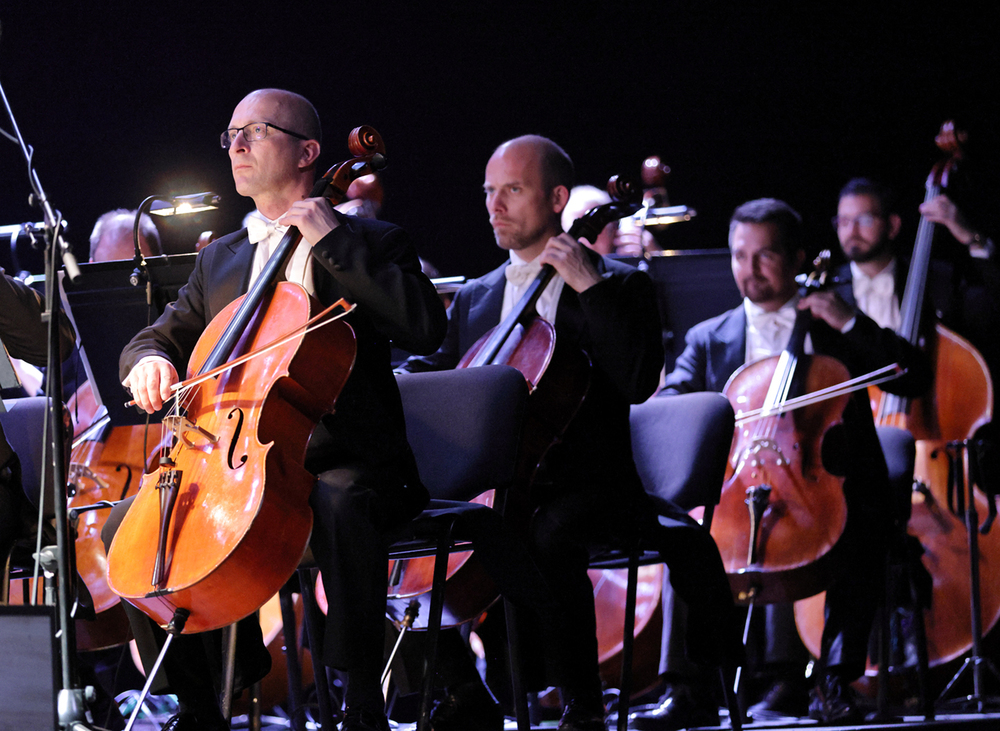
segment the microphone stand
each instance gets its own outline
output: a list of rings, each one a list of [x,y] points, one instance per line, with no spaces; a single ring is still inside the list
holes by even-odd
[[[44,216],[46,264],[45,309],[42,319],[47,318],[48,334],[47,388],[48,402],[48,430],[52,463],[54,506],[57,543],[57,612],[61,667],[61,687],[57,700],[58,722],[62,728],[74,731],[94,729],[86,720],[86,701],[93,697],[93,688],[79,688],[76,667],[76,640],[74,619],[71,613],[75,591],[76,568],[71,563],[69,538],[65,470],[65,451],[64,411],[62,401],[62,360],[59,347],[60,312],[56,290],[58,286],[56,275],[60,259],[70,280],[76,280],[80,274],[75,258],[61,234],[63,224],[62,215],[51,207],[33,166],[34,150],[26,145],[18,127],[1,83],[0,95],[28,168],[29,180],[32,190],[31,203],[40,207]],[[42,485],[42,501],[46,488]]]

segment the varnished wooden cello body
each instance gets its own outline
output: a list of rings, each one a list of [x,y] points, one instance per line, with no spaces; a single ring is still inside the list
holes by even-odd
[[[272,596],[297,567],[309,537],[313,518],[307,502],[315,479],[303,466],[306,445],[318,418],[330,410],[354,363],[354,334],[350,327],[332,316],[332,307],[313,317],[319,306],[301,287],[285,282],[274,283],[301,237],[293,227],[279,244],[248,294],[228,306],[202,333],[188,364],[201,378],[181,385],[183,409],[165,419],[173,438],[169,451],[162,454],[157,472],[144,476],[143,487],[122,523],[109,553],[109,585],[159,623],[193,633],[221,627],[247,616]],[[312,191],[314,195],[342,196],[350,180],[384,163],[381,140],[371,127],[353,130],[349,144],[356,157],[330,170]]]
[[[789,343],[781,354],[746,364],[734,373],[723,391],[736,411],[737,426],[724,484],[711,528],[738,603],[783,602],[817,593],[828,582],[832,554],[846,527],[847,509],[842,477],[827,472],[823,463],[823,442],[828,432],[839,426],[849,397],[846,393],[794,410],[786,405],[795,397],[822,391],[851,379],[842,363],[826,355],[805,355],[803,351],[811,314],[805,309],[798,313]],[[801,293],[820,286],[826,272],[810,276]]]
[[[928,338],[927,349],[934,366],[934,386],[927,396],[910,400],[873,389],[870,396],[877,425],[894,426],[909,430],[916,441],[916,457],[908,532],[919,540],[925,551],[921,560],[934,581],[930,608],[924,612],[929,666],[937,666],[961,656],[972,647],[972,632],[967,612],[971,593],[967,536],[963,520],[949,508],[949,469],[945,446],[950,441],[971,438],[979,427],[992,419],[993,383],[983,358],[969,342],[938,322]],[[920,328],[931,258],[934,224],[921,218],[901,307],[900,335],[915,344],[924,333]],[[1000,615],[1000,535],[995,529],[979,537],[982,614],[984,632],[996,625]],[[948,122],[942,128],[936,142],[948,156],[933,169],[927,180],[925,202],[939,195],[962,156],[961,137]],[[822,597],[815,597],[795,605],[796,623],[806,648],[818,655],[823,626]],[[975,491],[978,512],[988,511],[988,498],[979,490]],[[878,668],[871,664],[867,673],[873,676]]]

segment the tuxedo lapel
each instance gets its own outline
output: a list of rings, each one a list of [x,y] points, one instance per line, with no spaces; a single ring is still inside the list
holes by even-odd
[[[709,332],[708,355],[706,378],[706,389],[716,391],[722,391],[732,374],[744,364],[746,351],[746,317],[744,309],[740,306],[730,312],[715,330]]]
[[[504,273],[507,263],[480,278],[474,285],[477,289],[471,293],[467,327],[462,328],[463,338],[466,342],[461,343],[461,353],[467,352],[479,338],[492,328],[499,324],[502,307],[506,279]]]

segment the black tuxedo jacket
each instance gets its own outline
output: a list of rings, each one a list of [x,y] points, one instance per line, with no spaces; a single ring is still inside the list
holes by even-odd
[[[591,385],[586,399],[561,441],[550,450],[545,461],[546,475],[569,488],[580,482],[619,483],[624,475],[634,474],[629,428],[629,404],[645,401],[655,390],[664,359],[660,324],[653,285],[647,274],[623,263],[609,259],[587,249],[603,280],[580,294],[565,284],[558,304],[555,326],[557,339],[567,341],[587,352],[593,364]],[[480,337],[499,323],[505,285],[505,264],[460,288],[448,312],[448,330],[441,348],[431,356],[409,358],[400,369],[412,372],[453,368]]]
[[[403,230],[383,222],[337,215],[341,224],[313,247],[313,274],[317,297],[325,306],[342,297],[358,306],[346,319],[357,336],[357,354],[353,370],[338,399],[335,412],[324,417],[314,433],[307,452],[306,467],[315,473],[346,464],[394,476],[389,483],[408,483],[421,491],[406,438],[401,402],[390,362],[390,342],[416,353],[433,352],[445,334],[446,320],[443,306],[430,281],[420,270],[419,259]],[[245,229],[215,241],[200,252],[193,273],[176,300],[153,325],[137,334],[120,356],[120,373],[123,380],[141,357],[159,354],[171,360],[181,375],[185,373],[190,355],[205,326],[228,304],[247,291],[255,247],[248,242]]]

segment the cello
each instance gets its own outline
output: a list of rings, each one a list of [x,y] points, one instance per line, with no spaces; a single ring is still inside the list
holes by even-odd
[[[320,416],[331,410],[354,365],[355,333],[333,310],[352,308],[342,301],[314,315],[321,306],[298,285],[276,281],[301,236],[293,226],[284,236],[248,293],[228,305],[202,332],[189,360],[189,372],[198,376],[178,385],[175,409],[163,420],[171,443],[161,451],[156,469],[144,475],[140,491],[118,530],[108,556],[109,586],[172,633],[197,633],[226,626],[250,614],[272,597],[298,566],[313,527],[308,498],[316,479],[303,466],[306,445]],[[384,147],[378,133],[368,126],[352,130],[348,144],[355,157],[330,169],[314,186],[312,195],[340,200],[352,179],[384,166]]]
[[[843,392],[796,409],[789,408],[794,398],[844,384],[851,378],[844,364],[828,355],[804,355],[805,338],[812,316],[808,310],[799,310],[790,339],[782,353],[743,365],[730,378],[723,391],[736,411],[737,426],[724,483],[711,528],[737,601],[744,604],[786,602],[820,592],[828,581],[835,548],[846,527],[847,505],[843,490],[844,478],[827,472],[822,461],[826,435],[840,426],[849,396]],[[823,252],[800,290],[800,296],[820,288],[825,282],[830,252]],[[757,411],[759,416],[747,421],[747,413]]]
[[[870,397],[876,424],[907,429],[916,441],[916,457],[908,532],[923,545],[922,563],[934,580],[930,608],[923,610],[929,667],[942,665],[964,654],[973,646],[970,623],[954,621],[954,617],[967,609],[971,590],[967,536],[963,520],[949,508],[949,470],[945,447],[948,442],[972,438],[979,427],[992,419],[993,384],[983,357],[968,341],[940,323],[936,323],[927,344],[934,369],[934,382],[931,393],[913,400],[871,389]],[[925,333],[921,326],[935,225],[921,216],[900,309],[901,323],[897,333],[915,345]],[[982,613],[984,634],[1000,620],[1000,572],[991,569],[991,559],[1000,558],[1000,536],[996,530],[979,536]],[[956,131],[952,122],[945,122],[935,140],[945,157],[934,166],[925,183],[925,202],[939,196],[963,158],[964,132]],[[804,645],[817,655],[823,627],[822,602],[817,597],[795,604],[796,623]],[[976,488],[977,511],[988,511],[988,498]],[[878,667],[871,663],[866,673],[874,676]]]

